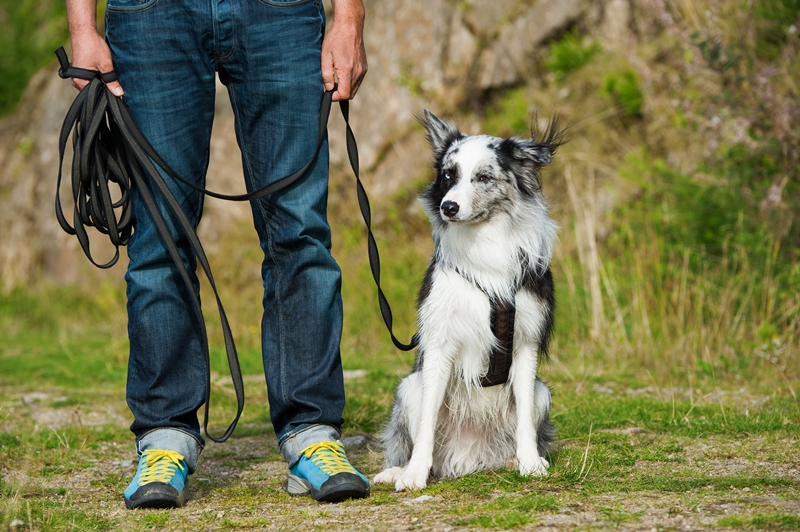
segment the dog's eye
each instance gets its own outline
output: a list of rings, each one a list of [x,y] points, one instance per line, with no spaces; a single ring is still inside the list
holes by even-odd
[[[444,176],[445,180],[450,180],[451,178],[451,174],[449,170],[444,172]]]
[[[494,178],[491,175],[487,174],[479,174],[477,178],[478,182],[485,183],[490,181]]]

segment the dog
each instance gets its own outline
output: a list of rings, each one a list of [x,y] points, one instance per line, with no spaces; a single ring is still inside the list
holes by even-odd
[[[418,296],[418,348],[413,372],[399,383],[389,421],[382,438],[385,449],[385,469],[374,478],[375,483],[394,483],[396,491],[424,489],[431,474],[435,478],[454,478],[484,470],[514,466],[523,475],[546,475],[550,465],[545,457],[556,441],[550,421],[551,389],[536,376],[539,359],[546,356],[554,322],[554,283],[549,267],[558,225],[548,217],[547,205],[541,191],[541,168],[550,163],[565,136],[554,116],[538,141],[536,128],[532,126],[530,139],[501,138],[485,135],[465,136],[456,126],[426,110],[421,121],[434,156],[436,180],[419,198],[431,221],[434,251]]]

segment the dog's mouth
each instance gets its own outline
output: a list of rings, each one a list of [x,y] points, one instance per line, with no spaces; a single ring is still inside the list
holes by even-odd
[[[441,216],[442,220],[448,223],[456,224],[463,223],[464,223],[465,220],[460,219],[456,217],[451,217],[446,215],[442,213]]]

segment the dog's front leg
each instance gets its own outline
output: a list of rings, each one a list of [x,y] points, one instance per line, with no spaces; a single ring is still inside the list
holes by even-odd
[[[432,464],[437,420],[452,371],[453,363],[452,358],[440,350],[426,350],[425,359],[422,371],[422,397],[420,415],[416,427],[412,427],[413,448],[411,457],[405,471],[395,484],[396,491],[421,489],[426,487],[429,474]]]
[[[547,460],[538,453],[537,438],[536,420],[543,414],[535,412],[535,391],[537,364],[538,360],[536,351],[528,346],[522,346],[514,355],[512,382],[517,411],[516,452],[519,470],[522,475],[547,475],[549,464]]]

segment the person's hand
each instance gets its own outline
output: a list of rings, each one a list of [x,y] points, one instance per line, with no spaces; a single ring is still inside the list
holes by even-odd
[[[72,52],[72,66],[97,71],[104,73],[109,72],[114,69],[111,55],[111,51],[105,41],[96,31],[92,30],[71,35]],[[108,88],[116,97],[121,97],[124,92],[119,82],[107,83]],[[89,81],[72,77],[71,83],[79,90],[87,85]]]
[[[333,0],[334,10],[334,19],[330,29],[323,40],[321,64],[323,82],[326,90],[332,90],[337,81],[339,86],[333,96],[333,101],[348,100],[354,97],[368,68],[363,39],[364,8],[361,0]]]

